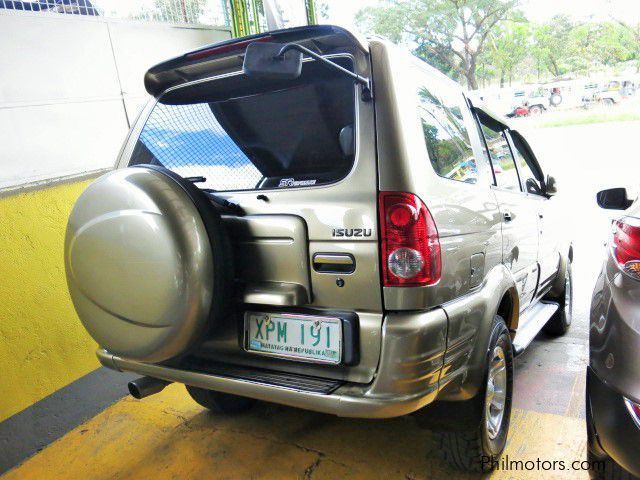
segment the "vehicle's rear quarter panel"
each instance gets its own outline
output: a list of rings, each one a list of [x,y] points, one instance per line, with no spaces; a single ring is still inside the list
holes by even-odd
[[[438,176],[431,165],[418,112],[416,75],[410,73],[415,67],[414,60],[385,43],[373,41],[371,45],[376,91],[376,110],[379,177],[380,191],[405,191],[417,194],[424,201],[434,218],[441,242],[442,274],[440,281],[432,286],[403,288],[385,287],[383,295],[385,308],[392,310],[426,310],[441,305],[448,314],[446,351],[439,381],[441,392],[439,398],[466,399],[476,394],[485,366],[485,346],[493,319],[503,295],[508,291],[515,294],[513,279],[502,263],[502,221],[498,204],[491,186],[491,172],[470,110],[462,109],[478,169],[478,184],[469,184]],[[456,84],[425,67],[421,74],[436,94],[440,88],[458,89],[461,99],[464,93]]]
[[[411,60],[401,52],[390,49],[389,44],[374,41],[371,45],[376,91],[376,110],[379,177],[380,191],[404,191],[416,194],[424,201],[434,218],[440,239],[442,258],[442,279],[434,286],[402,288],[384,287],[384,300],[386,309],[426,309],[449,301],[466,294],[475,286],[471,282],[471,256],[480,253],[484,261],[483,276],[502,261],[501,222],[498,206],[493,193],[489,187],[488,171],[469,112],[463,112],[478,166],[479,183],[471,184],[439,177],[431,166],[418,116],[417,97],[417,85],[414,75],[410,75]],[[439,88],[456,88],[433,74],[433,90],[437,92]],[[461,100],[464,93],[459,89]]]
[[[616,390],[635,401],[640,402],[640,330],[640,282],[622,272],[608,247],[606,259],[593,293],[590,317],[590,365],[599,378]],[[640,202],[628,212],[630,216],[640,217]]]

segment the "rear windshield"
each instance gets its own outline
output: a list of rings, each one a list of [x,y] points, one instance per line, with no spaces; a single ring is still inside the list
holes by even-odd
[[[150,114],[139,136],[129,164],[151,164],[163,166],[185,177],[200,177],[198,187],[219,191],[296,188],[332,183],[344,178],[352,168],[354,160],[355,100],[353,80],[310,62],[303,67],[303,74],[298,80],[270,84],[258,84],[242,75],[179,89],[160,98]]]

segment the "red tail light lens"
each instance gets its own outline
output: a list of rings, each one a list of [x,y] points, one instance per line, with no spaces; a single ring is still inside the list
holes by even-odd
[[[630,400],[625,398],[625,403],[630,415],[631,415],[637,427],[640,428],[640,405]]]
[[[191,60],[200,59],[233,52],[243,50],[250,44],[254,42],[267,42],[273,39],[273,37],[269,35],[258,37],[258,38],[253,37],[249,39],[235,42],[226,42],[221,45],[209,47],[185,54],[187,59]]]
[[[379,206],[381,241],[381,260],[384,286],[422,286],[435,284],[439,281],[441,273],[441,256],[439,239],[436,225],[429,211],[422,201],[415,195],[409,193],[395,192],[379,192]]]
[[[640,280],[640,220],[628,217],[615,222],[613,241],[613,252],[617,262],[622,269],[631,276]]]

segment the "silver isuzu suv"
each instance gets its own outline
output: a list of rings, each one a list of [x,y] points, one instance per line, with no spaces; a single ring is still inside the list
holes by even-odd
[[[544,175],[527,140],[481,105],[472,102],[458,85],[428,65],[381,39],[361,40],[339,27],[309,26],[226,41],[199,49],[155,66],[145,74],[145,88],[154,98],[139,116],[122,149],[116,169],[93,182],[79,198],[70,217],[66,236],[65,257],[69,290],[80,320],[100,346],[97,356],[105,367],[144,375],[128,387],[138,399],[161,390],[169,382],[183,383],[196,402],[214,411],[233,413],[246,410],[258,399],[346,417],[385,418],[414,414],[421,424],[437,432],[445,458],[457,468],[481,471],[504,449],[509,425],[513,386],[513,360],[543,328],[559,336],[571,322],[571,244],[561,239],[554,178]]]

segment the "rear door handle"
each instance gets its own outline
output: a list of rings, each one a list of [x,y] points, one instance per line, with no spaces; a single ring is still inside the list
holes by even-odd
[[[313,264],[314,270],[320,273],[337,273],[346,274],[355,272],[356,263],[353,255],[345,253],[317,253],[313,255]]]
[[[505,222],[510,222],[513,220],[513,216],[511,212],[505,212],[504,211],[503,216]]]

